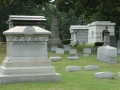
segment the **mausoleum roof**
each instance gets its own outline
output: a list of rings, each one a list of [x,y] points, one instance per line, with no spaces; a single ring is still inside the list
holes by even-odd
[[[87,25],[89,26],[87,27],[99,25],[104,25],[102,26],[106,25],[107,26],[111,25],[115,25],[115,23],[113,23],[110,21],[95,21],[97,22],[93,22]]]
[[[3,32],[3,34],[51,34],[51,32],[37,26],[16,26],[12,28]]]
[[[81,30],[80,29],[84,30],[82,29],[88,29],[88,26],[86,25],[71,25],[69,30],[73,30],[77,29]]]
[[[35,21],[46,21],[45,17],[43,16],[30,16],[18,15],[11,15],[10,14],[9,19],[8,21],[15,20],[21,20],[22,22],[22,20]]]

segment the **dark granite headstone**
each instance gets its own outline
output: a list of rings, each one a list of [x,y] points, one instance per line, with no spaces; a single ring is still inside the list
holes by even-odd
[[[110,37],[110,46],[116,47],[117,46],[116,41],[116,36],[112,35]]]

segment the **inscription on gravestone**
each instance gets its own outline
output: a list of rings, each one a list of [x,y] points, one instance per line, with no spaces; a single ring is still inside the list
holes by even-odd
[[[43,42],[14,42],[13,44],[12,51],[14,50],[14,52],[12,52],[12,55],[12,56],[17,57],[46,57],[45,52],[46,54],[45,50],[44,45],[45,47],[45,43]]]

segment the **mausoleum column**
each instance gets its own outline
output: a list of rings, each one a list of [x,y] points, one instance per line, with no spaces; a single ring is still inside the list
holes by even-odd
[[[74,42],[76,42],[76,32],[74,32]]]

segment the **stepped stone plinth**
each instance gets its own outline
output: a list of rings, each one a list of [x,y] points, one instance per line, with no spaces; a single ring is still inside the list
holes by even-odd
[[[0,66],[0,84],[14,83],[29,82],[56,82],[60,81],[60,77],[61,75],[55,72],[55,67],[52,66],[52,61],[48,58],[47,47],[48,36],[52,33],[48,31],[41,28],[37,26],[16,26],[2,33],[5,34],[7,43],[7,54],[5,58],[2,63],[2,66]]]

